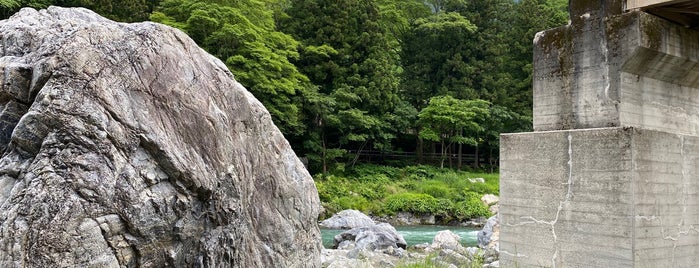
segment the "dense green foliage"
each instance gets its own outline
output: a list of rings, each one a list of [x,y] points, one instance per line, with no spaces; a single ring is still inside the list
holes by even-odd
[[[321,201],[325,209],[325,216],[330,216],[338,211],[346,209],[357,209],[373,215],[391,215],[402,211],[420,214],[434,214],[444,222],[489,216],[490,212],[480,199],[484,194],[498,194],[498,174],[481,174],[437,168],[430,166],[411,166],[400,168],[370,165],[358,165],[351,169],[343,171],[337,171],[330,174],[320,174],[315,177]],[[485,178],[486,183],[470,182],[468,178]]]
[[[419,123],[422,127],[419,137],[425,140],[440,142],[442,154],[441,167],[444,167],[444,161],[449,150],[454,143],[461,145],[465,144],[478,146],[480,142],[479,135],[485,131],[482,125],[488,117],[490,117],[489,103],[480,99],[470,100],[462,100],[446,95],[431,98],[428,105],[419,112]],[[457,151],[461,154],[461,149]]]
[[[150,19],[182,29],[202,47],[225,62],[239,81],[264,104],[299,156],[307,157],[312,172],[322,172],[367,161],[386,163],[384,157],[370,159],[369,155],[389,155],[407,151],[399,161],[405,164],[430,163],[462,168],[462,154],[467,153],[478,161],[469,160],[475,169],[492,168],[497,165],[499,133],[525,131],[531,128],[531,101],[532,41],[535,32],[564,24],[567,19],[567,0],[246,0],[0,0],[0,12],[5,18],[23,6],[42,8],[51,5],[87,7],[111,19],[130,22]],[[458,160],[447,159],[447,155],[458,155]]]
[[[300,152],[321,165],[326,172],[328,163],[344,153],[346,149],[357,150],[355,158],[364,149],[368,148],[381,150],[391,150],[391,142],[400,131],[399,127],[406,124],[402,113],[406,112],[397,93],[400,72],[399,57],[388,34],[388,29],[382,26],[379,2],[362,0],[292,0],[290,8],[286,10],[288,17],[280,22],[282,30],[291,34],[302,43],[302,57],[296,64],[319,88],[320,97],[311,115],[315,119],[307,122],[313,128],[308,133]]]

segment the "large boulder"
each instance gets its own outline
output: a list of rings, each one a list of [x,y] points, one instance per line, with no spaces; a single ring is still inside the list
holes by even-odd
[[[123,24],[110,21],[88,10],[51,7],[46,10],[23,9],[9,19],[0,22],[0,67],[4,71],[0,90],[0,267],[312,267],[320,265],[321,238],[316,222],[320,206],[313,181],[261,104],[235,80],[224,64],[201,49],[181,31],[154,23]]]
[[[432,242],[427,249],[429,251],[445,249],[456,250],[463,250],[463,246],[461,244],[461,237],[457,234],[449,230],[442,230],[437,233],[434,238]]]
[[[344,241],[353,242],[355,249],[366,249],[370,251],[385,249],[390,247],[406,249],[407,244],[403,237],[397,231],[394,227],[387,223],[380,223],[370,226],[358,227],[342,232],[334,237],[334,248],[337,248]]]
[[[337,213],[330,218],[323,221],[319,224],[322,227],[334,229],[350,229],[358,227],[370,226],[376,224],[370,217],[359,211],[355,210],[344,210]]]

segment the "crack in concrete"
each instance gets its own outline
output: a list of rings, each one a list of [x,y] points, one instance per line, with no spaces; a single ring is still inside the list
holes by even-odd
[[[672,241],[672,259],[671,263],[675,263],[676,259],[676,251],[679,241],[682,237],[689,236],[693,233],[699,234],[699,230],[693,224],[685,225],[688,202],[688,197],[689,193],[687,187],[682,187],[681,197],[677,200],[681,203],[682,209],[682,216],[676,225],[665,225],[662,217],[656,216],[657,215],[648,216],[636,215],[635,217],[636,221],[646,221],[651,222],[656,221],[658,222],[657,226],[660,227],[660,235],[663,240]],[[685,149],[685,141],[683,136],[680,136],[680,154],[683,162],[681,163],[682,181],[682,185],[689,185],[691,178],[691,172],[687,170],[688,166],[686,162]],[[676,227],[676,232],[673,231]]]
[[[524,254],[516,253],[512,253],[508,251],[502,250],[498,253],[510,256],[519,258],[520,257],[528,258],[528,256]]]
[[[666,228],[661,217],[655,216],[643,216],[637,215],[636,218],[638,220],[644,220],[652,222],[653,221],[658,221],[661,229],[661,234],[664,240],[678,241],[682,236],[687,236],[693,231],[699,234],[699,229],[696,228],[695,225],[689,225],[686,230],[682,230],[682,226],[684,225],[684,218],[677,224],[677,232],[674,237],[671,233],[670,227]],[[674,246],[676,247],[676,242]]]
[[[550,221],[539,220],[531,216],[520,218],[528,221],[520,222],[516,224],[506,224],[509,226],[520,226],[534,224],[548,225],[551,229],[552,237],[553,238],[554,252],[551,259],[552,267],[555,268],[559,253],[558,242],[555,226],[559,219],[560,214],[564,207],[564,205],[569,203],[573,195],[572,189],[573,181],[573,159],[572,140],[572,136],[569,132],[567,137],[568,141],[568,175],[567,182],[563,183],[563,185],[567,185],[567,188],[565,196],[563,200],[559,202],[554,219]],[[508,255],[516,257],[520,256],[519,254],[515,255],[509,254]],[[505,251],[501,251],[502,254]]]

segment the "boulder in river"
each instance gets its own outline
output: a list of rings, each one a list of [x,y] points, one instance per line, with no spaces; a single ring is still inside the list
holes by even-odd
[[[343,232],[334,237],[334,248],[337,248],[342,242],[347,240],[355,242],[355,249],[366,249],[370,251],[385,249],[390,247],[406,249],[407,244],[402,235],[398,233],[394,227],[387,223],[380,223],[374,225],[354,228]]]
[[[200,48],[184,33],[173,28],[149,22],[130,24],[112,22],[87,9],[50,7],[39,11],[27,7],[0,24],[0,67],[3,77],[0,86],[0,260],[0,267],[314,267],[320,266],[321,239],[316,221],[320,207],[317,192],[312,179],[260,102],[236,81],[223,63]]]
[[[427,249],[429,251],[439,250],[443,249],[458,250],[463,250],[463,246],[462,246],[460,241],[461,239],[459,235],[449,230],[444,230],[438,232],[435,236],[432,242]]]
[[[334,229],[350,229],[358,227],[371,226],[376,223],[368,216],[361,212],[357,210],[344,210],[337,213],[330,218],[323,221],[319,224],[322,227]]]

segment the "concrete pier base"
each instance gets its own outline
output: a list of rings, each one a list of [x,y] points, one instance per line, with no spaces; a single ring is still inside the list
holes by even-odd
[[[502,267],[695,267],[699,262],[699,182],[696,175],[699,168],[699,137],[630,127],[558,131],[502,135],[501,140],[501,223],[500,249]]]

